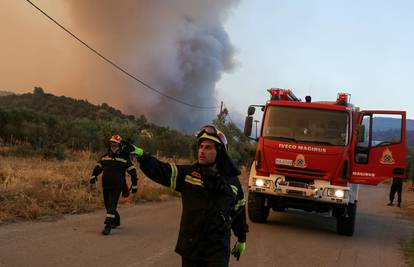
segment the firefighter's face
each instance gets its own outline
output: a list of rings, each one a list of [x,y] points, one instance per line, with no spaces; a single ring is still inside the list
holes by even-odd
[[[202,140],[199,146],[198,151],[198,163],[201,165],[208,165],[214,163],[216,159],[217,153],[216,147],[214,142],[210,140]]]
[[[112,153],[117,153],[119,150],[119,144],[114,142],[110,142],[109,147],[110,145],[110,149]]]

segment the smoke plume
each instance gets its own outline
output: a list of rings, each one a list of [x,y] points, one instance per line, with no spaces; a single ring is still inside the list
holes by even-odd
[[[34,0],[37,5],[88,44],[132,74],[168,95],[197,106],[218,106],[215,88],[216,83],[224,72],[230,72],[234,67],[234,49],[222,25],[239,0],[153,0],[149,1],[139,0],[68,0],[64,1],[46,0]],[[25,1],[2,1],[0,5],[0,19],[2,24],[0,64],[0,90],[7,90],[17,92],[27,92],[38,86],[43,87],[46,92],[88,100],[93,103],[98,104],[105,102],[129,114],[139,115],[143,114],[152,122],[187,131],[193,131],[202,124],[211,122],[219,110],[204,110],[196,109],[177,103],[159,95],[139,84],[102,60],[54,24]]]
[[[234,49],[222,24],[232,6],[236,4],[234,0],[198,1],[171,0],[167,1],[131,1],[94,0],[88,1],[72,0],[67,2],[70,8],[70,13],[77,25],[83,29],[83,35],[91,38],[102,51],[128,70],[164,93],[191,104],[205,107],[218,106],[215,91],[215,85],[223,72],[231,71],[235,65],[233,59]],[[126,112],[134,114],[145,114],[151,121],[183,130],[193,130],[203,124],[210,123],[218,110],[194,109],[158,95],[127,77],[118,73],[116,78],[108,73],[101,76],[99,90],[92,84],[87,85],[98,93],[108,94]],[[85,80],[91,66],[87,61],[79,59],[83,69],[76,80]]]

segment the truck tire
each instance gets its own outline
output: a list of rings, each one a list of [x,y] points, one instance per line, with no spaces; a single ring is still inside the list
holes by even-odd
[[[347,217],[343,214],[337,216],[337,233],[341,235],[351,236],[354,234],[355,224],[356,213],[357,207],[356,203],[352,204],[349,204],[347,208]]]
[[[272,207],[273,210],[279,212],[285,212],[286,210],[286,208],[282,206],[276,206]]]
[[[248,201],[248,211],[249,219],[253,222],[261,223],[265,223],[268,217],[270,208],[269,206],[265,206],[265,202],[266,198],[265,195],[253,192],[249,192]]]

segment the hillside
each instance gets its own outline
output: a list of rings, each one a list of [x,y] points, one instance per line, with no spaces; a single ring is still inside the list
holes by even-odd
[[[0,98],[2,96],[13,95],[14,93],[13,92],[5,91],[0,90]]]
[[[20,155],[29,156],[33,153],[39,153],[46,157],[65,158],[64,153],[68,150],[90,150],[102,153],[106,150],[109,137],[113,134],[119,134],[125,139],[137,144],[146,151],[166,157],[193,159],[195,154],[195,137],[167,127],[161,127],[149,122],[143,115],[136,117],[132,115],[126,115],[107,104],[94,105],[85,100],[78,100],[63,96],[59,97],[45,92],[42,88],[36,87],[32,93],[17,95],[8,95],[0,97],[0,144],[20,144]],[[249,142],[247,137],[232,122],[226,122],[224,113],[218,116],[213,122],[226,134],[230,147],[229,152],[234,160],[241,165],[250,164],[254,156],[255,144]]]
[[[390,129],[394,129],[399,127],[399,120],[394,119],[390,118],[378,118],[376,119],[377,127],[383,131],[386,131]],[[407,126],[406,124],[407,131],[414,131],[414,120],[408,119],[407,120]]]
[[[90,103],[86,100],[78,100],[63,96],[58,97],[44,92],[42,88],[37,88],[34,89],[33,93],[29,93],[17,95],[3,91],[3,95],[0,94],[0,108],[7,110],[25,110],[37,113],[47,113],[66,118],[86,118],[94,120],[99,119],[126,119],[135,120],[134,116],[129,116],[122,114],[122,112],[104,103],[98,106]]]
[[[62,149],[66,148],[78,150],[90,149],[101,152],[106,149],[107,140],[111,135],[116,133],[131,141],[138,143],[148,151],[171,157],[190,157],[192,148],[192,137],[166,127],[160,127],[148,122],[144,116],[136,117],[132,115],[125,115],[120,111],[106,104],[94,105],[85,100],[78,100],[63,96],[58,97],[44,92],[42,88],[36,87],[33,92],[19,95],[0,96],[0,143],[13,144],[29,143],[35,150]]]

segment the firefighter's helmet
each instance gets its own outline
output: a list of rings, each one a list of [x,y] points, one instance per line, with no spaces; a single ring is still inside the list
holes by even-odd
[[[210,125],[206,125],[201,128],[197,135],[198,144],[200,141],[204,139],[208,139],[213,141],[217,144],[223,147],[227,152],[228,148],[228,143],[225,134],[214,126]]]
[[[109,141],[112,142],[116,143],[121,144],[122,138],[120,135],[116,134],[114,135],[112,135]]]
[[[238,167],[228,155],[228,143],[225,134],[214,126],[210,125],[205,125],[207,126],[202,127],[198,133],[197,136],[198,145],[203,139],[211,140],[217,144],[219,148],[217,152],[216,162],[219,169],[224,174],[230,177],[240,175],[240,171]]]

